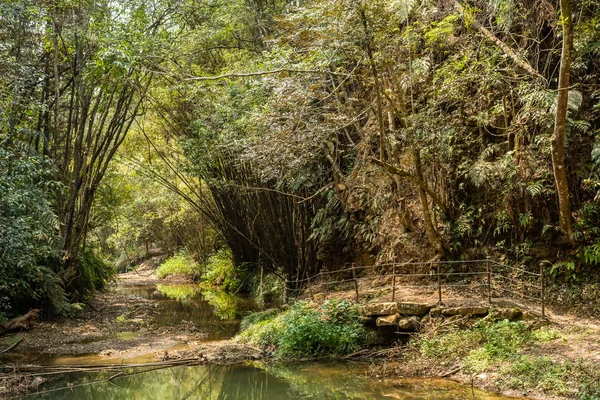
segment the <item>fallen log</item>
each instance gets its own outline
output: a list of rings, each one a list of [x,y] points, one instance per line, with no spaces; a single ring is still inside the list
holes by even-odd
[[[24,315],[14,318],[7,322],[0,324],[0,335],[10,332],[15,331],[20,331],[27,330],[31,329],[34,325],[39,319],[40,309],[33,309]]]

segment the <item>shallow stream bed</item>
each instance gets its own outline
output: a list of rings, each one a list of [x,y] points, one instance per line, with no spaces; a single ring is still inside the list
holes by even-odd
[[[228,366],[196,366],[174,367],[114,378],[110,381],[93,382],[108,378],[116,373],[71,373],[59,380],[42,385],[39,389],[45,389],[46,393],[28,395],[27,399],[91,399],[98,400],[121,399],[173,399],[230,400],[329,399],[375,399],[436,400],[465,399],[499,400],[507,398],[468,387],[446,380],[409,379],[405,380],[375,380],[367,376],[368,366],[348,363],[329,364],[325,363],[310,363],[291,365],[267,365],[260,362],[248,365]]]
[[[163,368],[152,367],[134,368],[127,365],[154,362],[160,352],[190,347],[192,343],[200,343],[231,338],[238,331],[241,316],[257,307],[251,301],[212,289],[189,284],[126,285],[122,283],[115,288],[111,295],[119,298],[119,303],[138,302],[144,306],[134,310],[152,315],[150,325],[129,331],[134,314],[129,315],[120,305],[111,315],[109,321],[122,320],[127,327],[114,331],[119,324],[109,326],[95,335],[71,338],[64,342],[63,346],[94,346],[92,352],[76,354],[46,353],[31,348],[12,355],[13,361],[5,358],[3,362],[32,363],[51,365],[81,365],[124,364],[119,370],[70,372],[59,375],[44,375],[44,379],[31,388],[27,399],[203,399],[238,399],[243,400],[276,399],[401,399],[405,400],[486,399],[507,399],[500,396],[457,384],[447,380],[398,379],[390,380],[374,379],[370,364],[345,362],[333,363],[295,363],[291,364],[255,362],[235,365],[198,365]],[[132,351],[126,346],[130,342],[139,348],[145,342],[157,342],[166,335],[172,337],[165,348],[148,343],[148,350],[143,350],[132,357],[125,357]],[[105,348],[121,344],[124,351],[107,356]],[[74,326],[86,328],[96,317],[91,317]],[[177,339],[184,330],[187,337],[194,337],[193,342]],[[61,327],[53,327],[57,332],[71,330],[73,326]]]

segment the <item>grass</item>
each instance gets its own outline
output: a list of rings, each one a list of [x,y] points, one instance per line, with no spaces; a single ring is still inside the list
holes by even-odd
[[[329,300],[320,305],[310,302],[298,302],[282,313],[278,314],[272,311],[252,315],[246,318],[242,325],[245,329],[235,338],[240,342],[251,343],[270,351],[279,357],[289,359],[309,357],[333,357],[350,353],[357,350],[366,342],[366,332],[361,322],[357,307],[348,301],[342,300]]]
[[[480,321],[470,329],[438,332],[429,335],[425,334],[415,338],[410,344],[413,354],[419,357],[437,360],[461,360],[463,372],[473,376],[487,372],[497,372],[496,386],[500,389],[515,389],[526,393],[540,392],[545,394],[563,396],[585,400],[600,400],[600,370],[593,364],[580,360],[574,361],[562,359],[558,360],[535,350],[546,343],[562,338],[557,330],[550,328],[531,329],[522,323],[505,321],[495,322]]]
[[[179,253],[167,259],[163,264],[161,264],[156,271],[156,276],[160,279],[170,276],[180,276],[189,278],[195,280],[200,276],[200,267],[198,263],[194,261],[192,257],[184,253]]]

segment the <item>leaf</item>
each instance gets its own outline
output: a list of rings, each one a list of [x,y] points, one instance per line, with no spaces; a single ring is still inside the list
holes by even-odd
[[[578,111],[579,110],[581,106],[583,101],[583,97],[582,93],[576,90],[571,90],[569,91],[568,102],[568,107],[569,111],[574,113]]]

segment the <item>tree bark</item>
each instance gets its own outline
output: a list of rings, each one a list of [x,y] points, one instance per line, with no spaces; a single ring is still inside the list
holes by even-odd
[[[429,207],[427,193],[423,187],[419,187],[419,193],[423,211],[424,222],[426,234],[431,245],[436,251],[440,258],[444,256],[445,250],[440,237],[433,223],[432,216]],[[413,152],[416,174],[417,178],[421,181],[423,181],[422,166],[421,167],[420,151],[414,148]]]
[[[552,157],[553,171],[557,190],[559,219],[560,228],[571,244],[573,243],[572,234],[572,219],[570,206],[568,182],[565,167],[565,140],[567,119],[570,73],[571,55],[573,44],[573,27],[572,18],[569,0],[560,0],[561,12],[563,28],[563,41],[559,77],[557,103],[556,108],[554,132],[551,140],[552,150]]]

